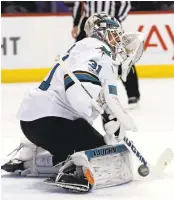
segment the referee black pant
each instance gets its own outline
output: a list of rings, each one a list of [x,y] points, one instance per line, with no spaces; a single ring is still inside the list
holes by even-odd
[[[139,87],[137,74],[136,70],[135,65],[133,65],[129,74],[128,74],[126,82],[122,81],[123,84],[126,90],[128,98],[135,97],[139,99],[140,97]],[[85,38],[86,36],[86,32],[85,34],[84,27],[87,19],[85,16],[84,19],[83,19],[80,27],[80,31],[79,34],[76,39],[76,42],[81,40]],[[120,69],[119,72],[119,76],[121,72],[121,71]]]

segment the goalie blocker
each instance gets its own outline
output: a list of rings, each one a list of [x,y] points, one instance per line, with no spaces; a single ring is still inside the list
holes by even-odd
[[[104,146],[97,148],[85,151],[77,152],[70,156],[65,163],[59,170],[58,175],[47,179],[43,182],[69,190],[75,192],[88,192],[91,190],[108,187],[115,186],[129,182],[133,180],[133,174],[131,156],[129,151],[125,145],[121,144],[115,146]]]

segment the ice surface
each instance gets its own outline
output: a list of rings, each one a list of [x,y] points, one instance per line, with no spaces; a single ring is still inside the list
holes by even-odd
[[[138,163],[134,160],[135,174],[135,181],[131,182],[131,183],[119,186],[95,191],[91,193],[83,195],[75,194],[67,194],[64,190],[44,184],[41,178],[32,178],[16,177],[2,171],[1,172],[2,177],[1,181],[2,187],[2,191],[1,196],[3,200],[32,200],[30,199],[37,200],[39,199],[44,200],[62,200],[60,199],[69,200],[67,199],[76,200],[87,199],[102,200],[106,199],[109,200],[113,199],[120,200],[137,199],[135,200],[158,199],[174,200],[174,159],[171,164],[166,168],[164,176],[157,178],[149,177],[145,179],[142,178],[137,175],[136,170]],[[135,121],[139,131],[135,133],[128,132],[128,135],[134,142],[146,159],[153,164],[157,161],[158,157],[167,146],[174,150],[174,79],[140,79],[140,83],[141,99],[139,108],[129,111]],[[16,113],[25,94],[28,90],[38,85],[38,83],[33,83],[31,84],[6,84],[2,85],[2,118],[1,125],[2,123],[1,132],[1,163],[6,159],[6,155],[15,148],[16,148],[22,135],[19,124],[19,122],[16,118]],[[125,108],[127,106],[127,99],[125,91],[122,84],[118,81],[118,90],[121,101]],[[98,118],[95,123],[95,127],[102,132],[102,128]]]

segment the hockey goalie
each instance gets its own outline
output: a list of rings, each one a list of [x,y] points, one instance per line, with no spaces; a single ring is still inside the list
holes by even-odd
[[[44,182],[73,191],[80,192],[88,192],[93,189],[107,187],[126,183],[133,180],[132,164],[130,152],[124,144],[123,139],[127,130],[135,131],[136,127],[132,119],[122,107],[118,99],[116,79],[118,75],[118,67],[121,67],[122,71],[121,78],[125,81],[132,65],[139,60],[143,52],[143,48],[144,38],[142,33],[124,33],[123,29],[117,20],[112,18],[104,13],[95,14],[88,19],[85,25],[85,31],[88,37],[76,43],[67,53],[52,69],[40,85],[29,93],[24,99],[20,107],[18,114],[22,131],[28,140],[23,141],[18,149],[19,151],[15,157],[1,167],[3,170],[25,176],[45,176],[49,177]],[[106,112],[105,119],[101,118],[105,135],[101,135],[92,125],[94,120],[98,117],[99,113],[97,106]],[[64,70],[61,63],[65,63],[69,71],[71,71],[80,84],[78,84],[74,81],[69,73]],[[95,107],[93,99],[95,99],[97,104]]]

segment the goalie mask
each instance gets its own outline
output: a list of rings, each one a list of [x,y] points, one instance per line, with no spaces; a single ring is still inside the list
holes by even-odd
[[[113,53],[115,53],[116,49],[118,49],[120,46],[122,41],[121,37],[123,33],[123,30],[120,24],[117,19],[112,18],[108,15],[107,14],[102,12],[103,13],[97,14],[92,15],[94,16],[89,17],[85,24],[85,28],[84,29],[88,37],[92,37],[90,36],[96,37],[100,40],[105,42],[105,43],[109,45]]]

